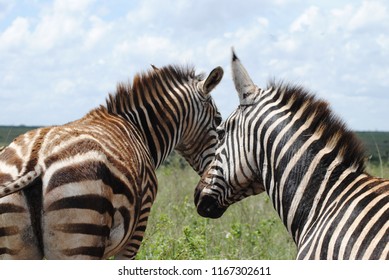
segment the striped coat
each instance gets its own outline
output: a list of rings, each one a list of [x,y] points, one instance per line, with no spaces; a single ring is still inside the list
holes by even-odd
[[[107,98],[107,104],[91,111],[85,117],[65,125],[37,129],[20,136],[0,153],[0,239],[0,258],[9,259],[99,259],[114,256],[118,258],[134,258],[142,240],[150,210],[157,193],[157,182],[155,170],[175,148],[185,157],[195,170],[201,174],[212,158],[216,141],[215,127],[220,121],[220,116],[209,93],[221,80],[223,73],[221,68],[214,69],[208,77],[195,75],[193,70],[169,66],[135,76],[133,84],[119,84],[117,92]]]
[[[272,82],[267,89],[261,89],[254,84],[237,57],[233,55],[232,67],[234,80],[240,101],[240,105],[218,129],[219,143],[214,160],[203,176],[195,192],[195,201],[199,215],[218,219],[230,205],[248,196],[266,192],[285,226],[297,245],[299,259],[389,259],[389,180],[372,177],[364,171],[364,151],[360,142],[331,111],[327,103],[317,99],[302,87]]]

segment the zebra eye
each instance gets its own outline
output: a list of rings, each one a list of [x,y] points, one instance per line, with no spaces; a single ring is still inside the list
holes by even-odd
[[[225,130],[221,128],[218,128],[216,131],[218,135],[218,140],[220,141],[224,138],[225,134]]]
[[[219,126],[221,124],[222,120],[223,119],[219,116],[218,116],[214,118],[216,119],[215,120],[216,126]]]

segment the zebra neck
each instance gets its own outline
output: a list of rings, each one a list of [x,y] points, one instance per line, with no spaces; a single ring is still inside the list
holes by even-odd
[[[284,224],[296,243],[298,245],[305,234],[327,210],[332,207],[337,195],[343,191],[352,182],[361,177],[368,176],[359,172],[356,167],[345,166],[335,152],[331,153],[324,149],[319,151],[309,151],[309,149],[303,149],[304,153],[300,154],[296,152],[294,156],[279,161],[278,165],[268,164],[268,170],[263,172],[267,174],[264,181],[265,188],[271,199],[275,208]]]
[[[195,75],[194,69],[188,68],[181,68],[170,65],[159,69],[155,68],[147,73],[140,74],[135,76],[132,84],[118,84],[117,89],[115,94],[110,94],[107,100],[107,109],[110,114],[119,115],[137,127],[150,153],[155,168],[159,167],[160,165],[176,147],[184,137],[185,132],[183,128],[185,126],[184,121],[190,120],[196,106],[192,104],[194,97],[192,93],[196,90],[195,84],[199,77]]]
[[[133,112],[127,116],[131,116],[128,120],[132,122],[138,129],[141,135],[153,161],[155,168],[159,167],[175,148],[180,139],[178,125],[170,121],[166,118],[164,110],[157,112],[152,110],[147,112]]]
[[[178,130],[174,128],[174,126],[166,121],[162,124],[156,120],[152,113],[148,113],[144,111],[140,112],[137,110],[128,110],[125,112],[107,112],[115,117],[113,118],[107,118],[106,113],[106,108],[102,106],[97,109],[91,111],[83,120],[88,121],[91,119],[104,119],[106,125],[113,129],[121,130],[126,133],[129,141],[141,141],[145,146],[149,153],[152,162],[155,168],[159,167],[161,163],[165,160],[174,149],[180,138],[178,134]],[[128,127],[124,127],[114,118],[119,118],[130,126]]]

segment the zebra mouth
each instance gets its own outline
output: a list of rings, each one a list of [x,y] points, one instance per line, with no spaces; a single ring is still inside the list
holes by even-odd
[[[215,219],[219,218],[223,215],[227,208],[228,207],[220,207],[218,204],[217,200],[211,196],[203,196],[197,205],[197,211],[199,215],[206,218],[210,218]]]

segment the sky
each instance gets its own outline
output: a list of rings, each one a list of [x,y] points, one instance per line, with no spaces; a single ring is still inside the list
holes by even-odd
[[[63,124],[80,118],[93,108],[105,103],[105,98],[116,90],[116,83],[131,81],[135,74],[150,69],[150,63],[160,67],[169,64],[194,65],[197,71],[208,73],[217,66],[222,66],[225,71],[224,79],[212,94],[223,117],[227,117],[238,105],[238,99],[232,82],[230,65],[232,45],[257,86],[265,87],[269,79],[281,80],[305,86],[319,97],[328,101],[335,112],[352,130],[389,131],[389,2],[385,0],[321,0],[313,1],[281,0],[179,0],[109,1],[87,0],[63,0],[49,1],[27,0],[0,0],[0,125],[33,125],[42,126]]]

